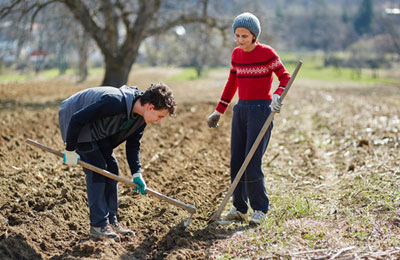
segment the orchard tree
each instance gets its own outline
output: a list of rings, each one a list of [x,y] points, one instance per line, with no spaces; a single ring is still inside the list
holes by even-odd
[[[208,7],[210,1],[206,0],[180,1],[176,0],[104,0],[100,1],[82,0],[45,0],[39,1],[17,0],[0,1],[0,18],[4,19],[11,15],[18,15],[22,19],[30,19],[32,24],[39,13],[45,13],[49,7],[55,5],[59,8],[66,8],[83,28],[86,34],[95,41],[104,57],[105,67],[105,73],[102,85],[119,87],[127,82],[130,71],[138,56],[139,47],[143,40],[148,37],[160,34],[179,25],[191,23],[201,23],[211,27],[223,29],[227,27],[223,21],[208,14],[208,12],[216,11]]]
[[[386,29],[391,39],[392,44],[395,51],[396,53],[400,55],[400,31],[398,25],[400,22],[400,9],[396,8],[390,9],[392,8],[387,8],[389,9],[386,9],[382,19]]]
[[[354,27],[356,32],[360,35],[362,35],[370,32],[371,30],[372,21],[373,17],[373,5],[372,0],[363,0],[360,4],[359,9],[356,15],[354,22]]]

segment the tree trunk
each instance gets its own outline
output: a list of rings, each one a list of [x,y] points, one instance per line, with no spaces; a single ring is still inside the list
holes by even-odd
[[[126,56],[120,59],[122,59],[123,60],[119,60],[112,58],[105,58],[105,75],[102,84],[102,86],[111,86],[119,88],[120,87],[127,83],[129,73],[133,64],[136,60]]]
[[[62,43],[58,52],[57,59],[57,66],[59,71],[59,75],[65,75],[65,73],[67,69],[68,66],[65,55],[63,43]]]
[[[197,74],[197,78],[200,78],[201,76],[202,70],[202,66],[199,64],[198,64],[195,66]]]
[[[79,55],[78,68],[78,72],[79,78],[77,82],[77,83],[81,83],[85,81],[87,79],[88,73],[87,60],[88,62],[89,45],[90,39],[84,31],[82,34],[77,33],[78,43],[78,51]]]

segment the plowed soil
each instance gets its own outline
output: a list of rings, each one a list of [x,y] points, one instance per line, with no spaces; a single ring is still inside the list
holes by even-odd
[[[165,195],[195,206],[197,210],[188,228],[184,229],[182,223],[191,215],[184,210],[155,198],[138,194],[123,184],[119,184],[119,221],[136,232],[134,237],[122,237],[121,243],[110,240],[94,241],[88,237],[89,223],[84,172],[79,166],[69,167],[62,164],[62,159],[26,144],[25,140],[29,138],[60,151],[64,149],[58,126],[58,109],[61,101],[81,89],[96,86],[98,81],[93,80],[81,85],[75,85],[68,79],[1,84],[0,90],[0,259],[205,259],[213,256],[210,248],[230,237],[237,229],[207,222],[223,200],[230,183],[229,170],[231,106],[223,117],[219,128],[209,130],[205,119],[213,110],[224,85],[227,73],[211,75],[206,79],[187,82],[168,82],[168,76],[180,72],[175,70],[139,69],[131,74],[134,78],[128,83],[144,90],[152,82],[164,81],[174,90],[178,103],[177,117],[164,120],[161,125],[151,125],[147,127],[142,143],[141,162],[148,187]],[[275,169],[281,169],[281,180],[289,185],[298,182],[287,170],[296,168],[315,184],[335,183],[339,171],[345,172],[362,166],[366,159],[364,153],[352,153],[352,158],[344,156],[345,150],[374,146],[377,152],[386,154],[387,167],[398,167],[399,149],[400,99],[399,86],[358,86],[315,86],[309,82],[299,79],[289,94],[283,111],[275,121],[275,127],[269,149],[265,156],[265,161],[276,165]],[[328,155],[334,148],[321,149],[322,142],[328,138],[336,141],[352,139],[351,145]],[[120,175],[125,178],[131,178],[125,157],[124,146],[117,148],[120,169]],[[315,143],[303,142],[305,136],[297,136],[298,140],[288,138],[299,129],[312,139]],[[332,175],[330,164],[341,165]]]

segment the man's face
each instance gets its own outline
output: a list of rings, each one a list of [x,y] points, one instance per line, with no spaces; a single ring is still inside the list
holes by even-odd
[[[145,111],[143,115],[144,121],[145,119],[146,124],[153,123],[161,123],[162,119],[166,117],[169,113],[169,110],[167,109],[156,110],[153,104],[152,104],[149,103],[145,104]]]

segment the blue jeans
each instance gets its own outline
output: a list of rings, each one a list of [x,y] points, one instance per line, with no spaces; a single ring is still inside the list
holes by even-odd
[[[271,112],[270,106],[270,101],[266,100],[240,100],[233,108],[234,112],[232,122],[231,145],[231,159],[230,163],[231,171],[231,183],[234,180],[259,133],[268,117]],[[233,193],[233,206],[242,213],[247,213],[249,207],[248,202],[253,210],[257,210],[266,213],[269,208],[269,201],[266,190],[264,180],[264,174],[262,168],[262,158],[267,148],[270,138],[273,125],[272,121],[254,154]]]
[[[90,224],[95,227],[103,227],[110,223],[117,223],[118,195],[118,182],[87,169],[83,169],[86,174],[87,195],[90,214]],[[89,143],[78,143],[76,151],[80,155],[81,160],[117,175],[119,174],[118,167],[118,163],[112,148],[107,142],[102,143],[94,142]]]

